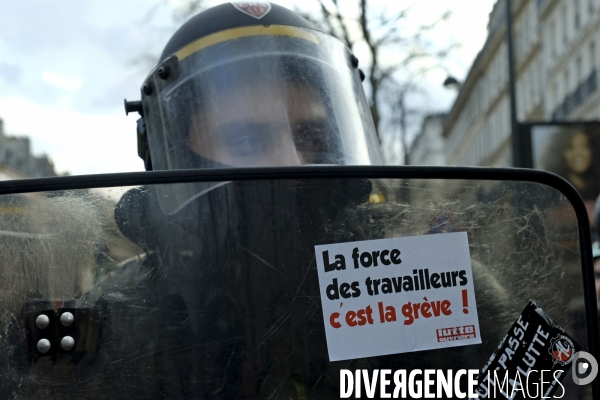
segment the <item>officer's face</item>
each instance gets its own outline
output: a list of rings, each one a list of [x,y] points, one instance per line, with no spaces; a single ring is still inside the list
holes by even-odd
[[[318,153],[324,150],[326,132],[329,125],[325,103],[321,96],[308,87],[297,84],[280,84],[263,81],[244,85],[234,92],[222,93],[209,99],[193,119],[189,142],[190,148],[199,155],[217,162],[235,167],[289,166],[315,163]]]

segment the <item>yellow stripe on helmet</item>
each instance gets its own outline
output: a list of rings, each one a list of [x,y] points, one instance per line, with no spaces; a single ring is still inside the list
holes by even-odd
[[[180,61],[193,54],[210,46],[231,40],[253,36],[284,36],[293,37],[310,41],[314,43],[319,44],[317,36],[304,29],[296,27],[284,25],[259,25],[255,26],[250,26],[235,28],[215,33],[199,39],[190,43],[174,53]]]

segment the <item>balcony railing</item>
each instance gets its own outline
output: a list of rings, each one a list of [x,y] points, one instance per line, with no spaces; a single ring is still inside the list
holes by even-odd
[[[597,75],[596,70],[593,70],[592,72],[586,81],[585,84],[587,88],[588,92],[588,94],[590,94],[597,90]]]
[[[580,105],[592,94],[597,90],[597,71],[594,69],[586,79],[582,81],[574,91],[566,96],[562,103],[556,108],[552,114],[552,120],[558,120],[563,119],[571,113],[576,108]]]
[[[584,85],[579,85],[572,95],[573,108],[575,108],[581,104],[582,100],[582,90]]]

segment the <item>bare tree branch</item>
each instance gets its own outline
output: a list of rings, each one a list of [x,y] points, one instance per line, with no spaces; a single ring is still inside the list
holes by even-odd
[[[353,48],[354,43],[350,40],[348,32],[348,28],[343,17],[342,16],[340,12],[338,4],[338,0],[332,0],[334,4],[336,9],[336,13],[335,16],[337,20],[340,25],[340,29],[342,30],[342,37],[344,41],[350,50],[354,49]],[[322,0],[319,0],[319,1],[323,7],[323,5]]]
[[[179,9],[174,13],[173,18],[174,22],[178,25],[182,24],[190,18],[201,11],[206,7],[206,0],[188,0],[183,7]]]
[[[378,91],[379,93],[380,82],[377,78],[379,71],[379,58],[378,56],[379,48],[373,40],[369,29],[367,13],[367,0],[360,0],[360,24],[364,41],[365,41],[371,54],[371,65],[369,77],[369,82],[371,86],[370,103],[370,107],[375,126],[377,130],[380,143],[381,143],[381,136],[379,135],[380,113]]]

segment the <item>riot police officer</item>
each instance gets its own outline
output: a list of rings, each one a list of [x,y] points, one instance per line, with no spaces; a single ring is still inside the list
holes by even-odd
[[[144,318],[154,346],[155,380],[154,390],[171,398],[184,395],[228,398],[283,395],[294,398],[328,397],[331,376],[322,379],[328,368],[314,259],[314,245],[335,240],[350,240],[346,232],[327,232],[323,224],[336,220],[346,207],[366,203],[372,186],[369,181],[338,182],[325,180],[308,186],[291,182],[256,181],[223,183],[205,182],[165,185],[131,190],[121,201],[115,215],[121,231],[145,250],[142,270],[150,275],[140,287],[151,288],[153,307],[174,318],[158,326]],[[142,85],[142,103],[126,103],[127,110],[138,110],[144,118],[138,125],[139,153],[149,170],[273,167],[304,165],[365,165],[383,163],[370,112],[363,92],[357,60],[340,41],[319,31],[298,15],[274,4],[230,2],[202,12],[179,29],[167,44],[158,64]],[[178,344],[175,348],[160,345],[167,331]]]

